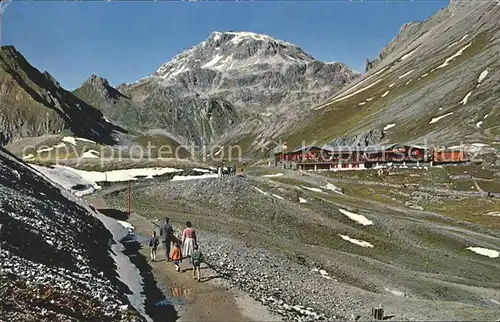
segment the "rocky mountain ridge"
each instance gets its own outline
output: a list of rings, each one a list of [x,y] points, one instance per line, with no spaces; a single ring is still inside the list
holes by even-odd
[[[325,100],[358,75],[342,63],[324,63],[315,59],[293,44],[264,35],[247,32],[213,32],[207,40],[183,52],[161,66],[151,75],[131,84],[123,84],[117,87],[118,91],[131,99],[122,110],[132,109],[141,111],[134,120],[130,119],[130,115],[119,118],[118,122],[144,129],[164,129],[191,142],[209,144],[214,142],[224,134],[237,130],[239,125],[247,130],[253,123],[259,126],[268,126],[277,115],[284,113],[291,115],[299,114],[316,104]],[[101,103],[96,106],[105,106],[102,110],[106,113],[108,100],[103,98]],[[88,94],[79,96],[87,99]]]
[[[68,130],[79,136],[110,145],[115,144],[114,133],[126,131],[104,120],[102,113],[64,89],[60,85],[48,72],[41,72],[35,68],[12,46],[3,46],[0,51],[0,145],[25,137],[59,133],[64,130]]]
[[[454,147],[471,145],[494,146],[500,143],[500,110],[494,107],[500,103],[500,67],[498,56],[500,41],[500,28],[494,21],[500,20],[500,5],[496,2],[475,2],[451,1],[449,5],[438,12],[425,21],[405,24],[398,35],[382,50],[378,58],[367,63],[368,72],[345,87],[327,102],[314,108],[307,119],[284,126],[282,133],[273,133],[269,138],[289,140],[291,146],[299,146],[302,140],[314,141],[318,144],[339,141],[338,137],[351,138],[365,136],[373,131],[382,131],[384,135],[371,143],[402,143]]]

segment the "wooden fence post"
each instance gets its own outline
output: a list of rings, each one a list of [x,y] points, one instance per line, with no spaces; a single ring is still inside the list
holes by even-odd
[[[371,314],[375,320],[383,320],[384,315],[384,311],[382,306],[379,306],[379,307],[371,309]]]

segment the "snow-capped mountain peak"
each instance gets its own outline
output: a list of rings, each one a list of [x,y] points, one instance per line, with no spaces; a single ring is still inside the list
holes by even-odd
[[[174,57],[171,61],[161,65],[153,76],[159,76],[165,79],[169,79],[195,68],[207,69],[219,72],[227,72],[236,69],[247,69],[260,68],[264,65],[269,64],[273,65],[284,64],[308,63],[316,60],[296,46],[283,40],[278,40],[266,35],[249,32],[234,32],[213,32],[208,39]]]
[[[262,115],[277,116],[285,113],[291,117],[303,114],[304,109],[323,101],[359,75],[340,63],[324,63],[313,58],[296,45],[265,35],[248,32],[212,32],[207,39],[175,56],[172,60],[162,65],[155,73],[132,84],[121,86],[118,90],[140,104],[148,107],[139,113],[149,129],[157,125],[160,113],[176,115],[170,124],[161,123],[161,127],[168,127],[170,132],[189,141],[204,144],[239,126],[245,127],[243,119],[253,118],[260,127]],[[145,115],[144,110],[149,110],[149,115]]]

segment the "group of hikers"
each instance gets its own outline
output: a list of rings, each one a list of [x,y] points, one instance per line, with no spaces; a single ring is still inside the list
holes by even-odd
[[[152,262],[156,262],[156,255],[157,249],[160,243],[160,236],[164,248],[167,261],[172,261],[177,272],[181,272],[180,264],[182,263],[183,259],[188,258],[193,267],[193,279],[200,281],[201,277],[200,267],[203,260],[203,255],[199,247],[196,233],[190,221],[187,221],[181,237],[179,238],[175,236],[173,228],[168,217],[164,217],[164,223],[160,225],[154,223],[154,225],[158,227],[160,232],[159,237],[154,229],[148,243],[150,251],[150,258]],[[170,245],[174,246],[172,250]]]
[[[236,175],[237,169],[235,165],[231,166],[222,166],[217,168],[219,176],[223,176],[225,175],[232,176]]]

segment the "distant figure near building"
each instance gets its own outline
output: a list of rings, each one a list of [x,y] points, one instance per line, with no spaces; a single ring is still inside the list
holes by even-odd
[[[194,249],[194,246],[197,245],[197,237],[194,229],[191,227],[192,225],[190,221],[186,221],[186,227],[183,232],[182,237],[182,252],[183,258],[189,257],[189,261],[191,264],[191,256]]]
[[[153,262],[157,261],[156,260],[156,251],[159,244],[159,241],[157,236],[156,235],[156,231],[153,231],[149,241],[150,255],[150,260]]]

